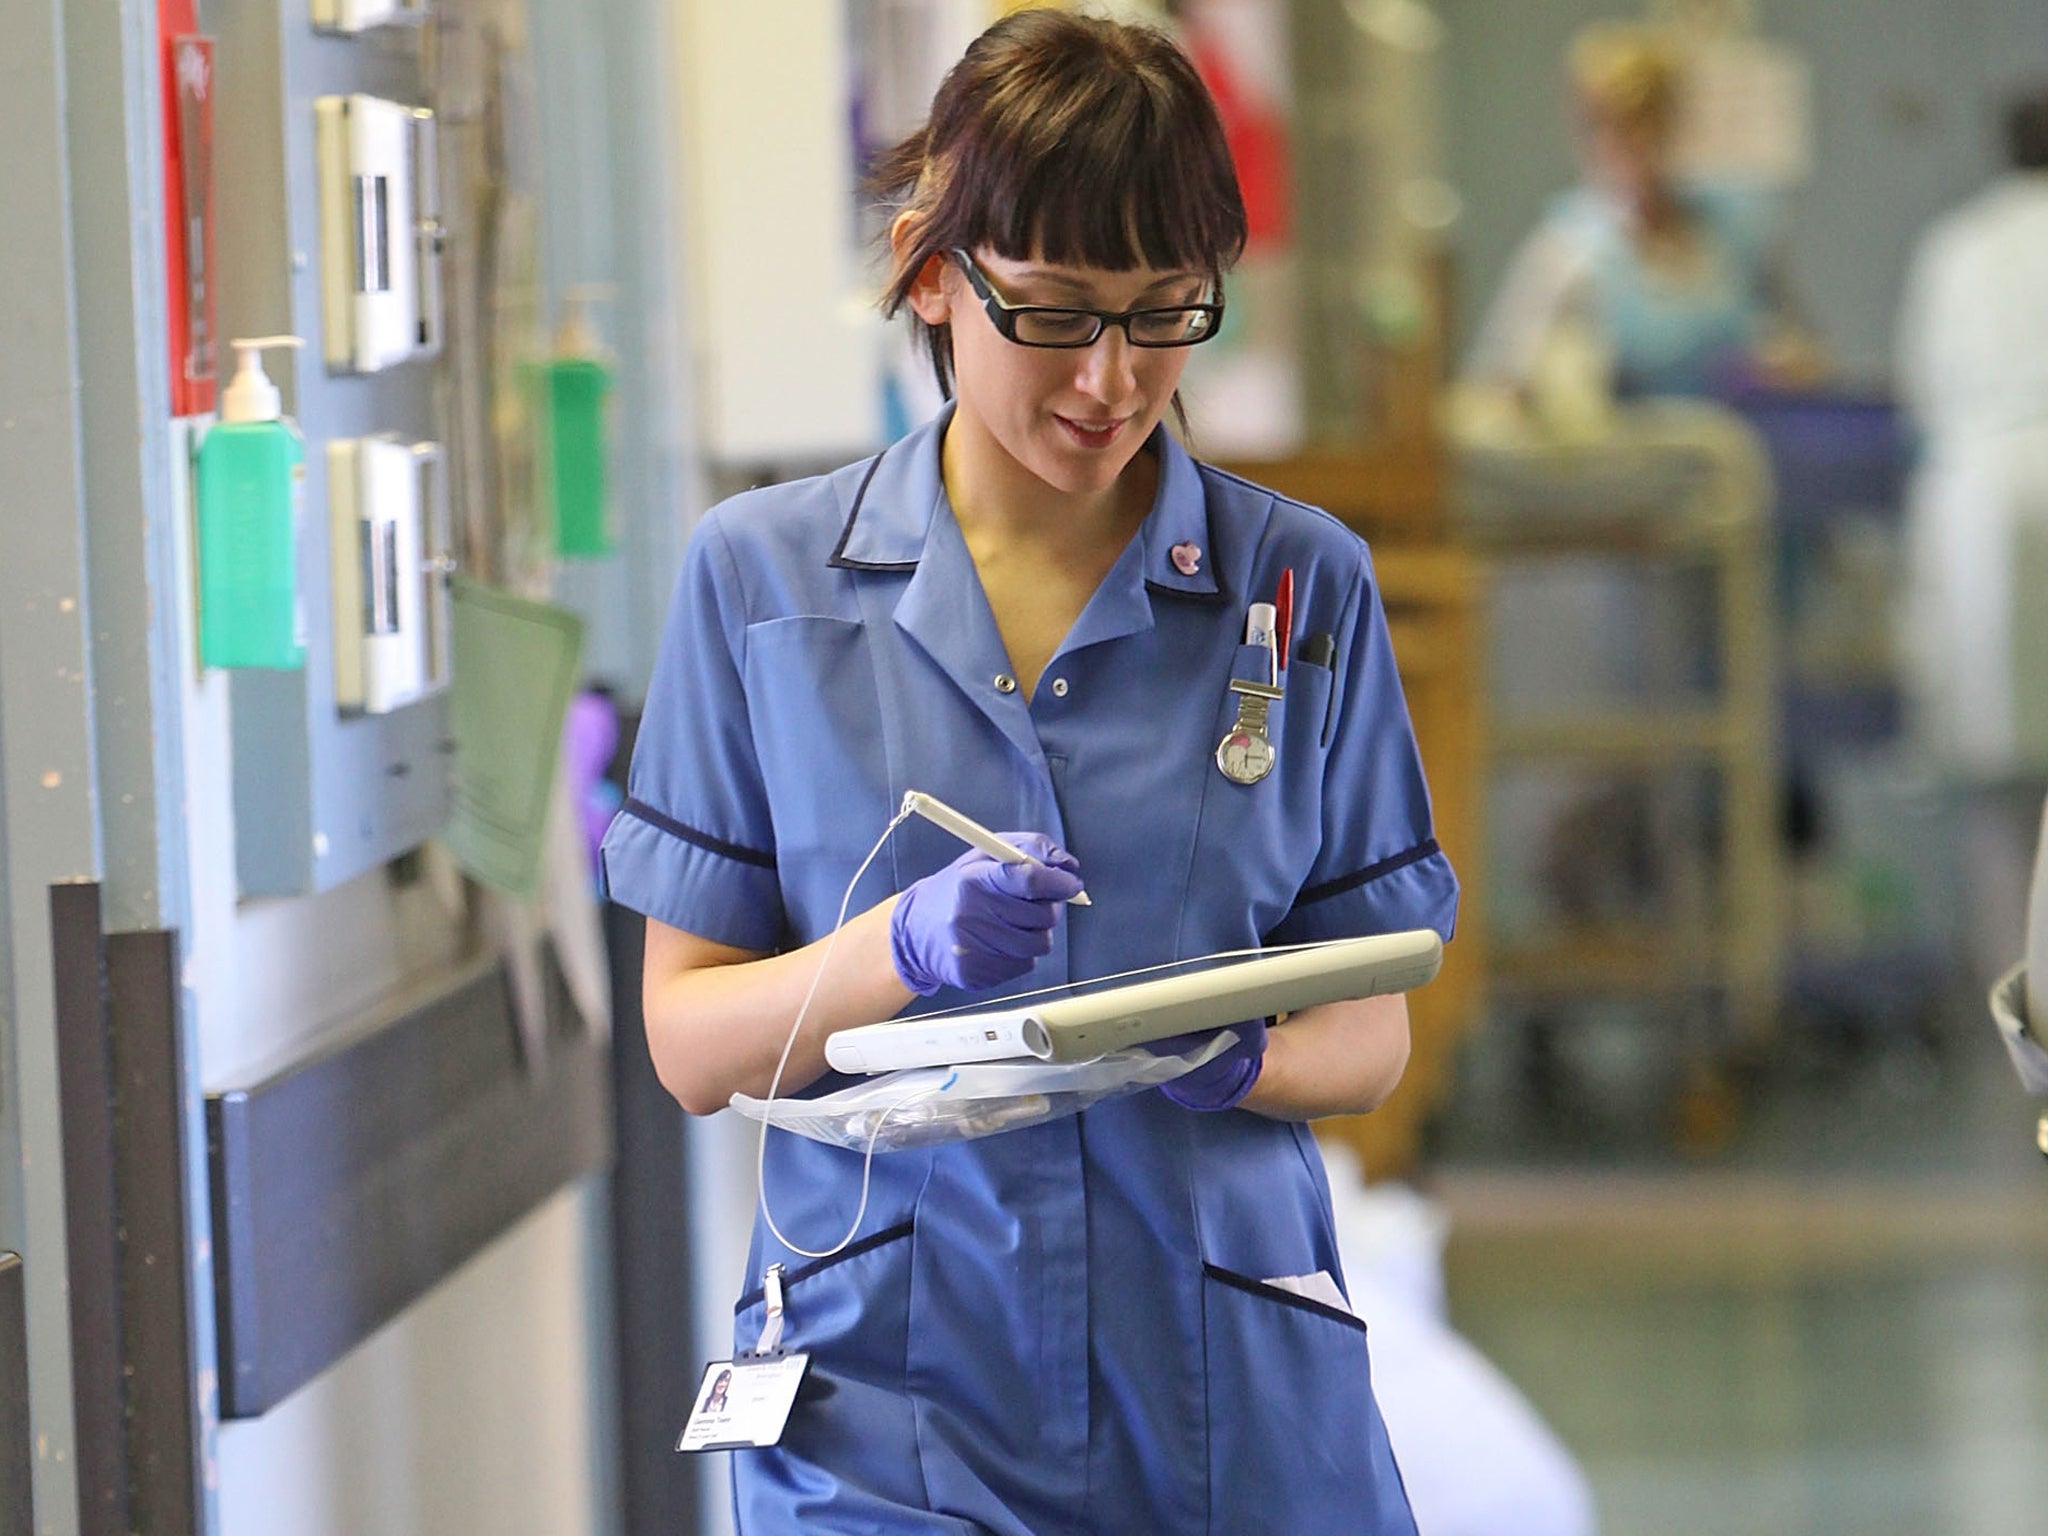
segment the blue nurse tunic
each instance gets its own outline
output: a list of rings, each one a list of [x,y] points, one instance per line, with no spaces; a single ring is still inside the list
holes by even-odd
[[[693,935],[764,952],[807,944],[830,929],[848,882],[908,788],[924,789],[995,829],[1040,829],[1076,854],[1094,905],[1065,909],[1052,949],[1018,991],[1221,950],[1453,924],[1458,885],[1440,848],[1366,547],[1333,518],[1196,462],[1162,429],[1157,500],[1026,700],[1009,662],[940,478],[941,417],[877,457],[813,480],[748,492],[713,509],[692,538],[648,699],[625,804],[602,848],[612,899]],[[1076,1535],[1095,1532],[1408,1533],[1414,1523],[1371,1391],[1365,1322],[1263,1282],[1340,1268],[1323,1165],[1308,1129],[1241,1111],[1194,1113],[1148,1091],[988,1139],[876,1156],[870,1207],[856,1242],[829,1260],[803,1262],[756,1222],[749,1275],[787,1263],[787,1343],[814,1361],[780,1446],[735,1454],[735,1497],[741,1530]],[[1237,716],[1230,678],[1263,676],[1264,653],[1242,645],[1247,603],[1269,599],[1284,568],[1296,572],[1295,633],[1334,636],[1333,667],[1294,657],[1268,727],[1278,762],[1253,786],[1223,777],[1214,750]],[[816,1247],[842,1234],[858,1199],[861,1155],[787,1135],[772,1135],[765,1178],[782,1229]],[[860,911],[956,858],[959,845],[915,818],[899,828],[852,897]],[[751,1347],[764,1321],[758,1288],[740,1299],[734,1341]]]

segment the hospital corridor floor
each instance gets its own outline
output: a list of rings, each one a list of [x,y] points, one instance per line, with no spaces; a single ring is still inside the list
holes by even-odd
[[[1624,1125],[1600,1147],[1519,1124],[1480,1088],[1460,1094],[1429,1189],[1450,1217],[1445,1273],[1450,1321],[1523,1391],[1585,1471],[1604,1536],[2035,1536],[2048,1529],[2048,1165],[2032,1147],[2036,1110],[2019,1089],[1987,1024],[1962,1010],[1930,1054],[1892,1042],[1782,1074],[1756,1094],[1731,1145],[1711,1159],[1682,1158],[1651,1133],[1631,1144]]]

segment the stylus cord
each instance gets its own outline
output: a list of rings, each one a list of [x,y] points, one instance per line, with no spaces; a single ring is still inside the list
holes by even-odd
[[[843,928],[855,888],[896,829],[913,813],[906,807],[891,819],[847,885],[834,925],[808,989],[788,1033],[763,1106],[757,1146],[757,1184],[762,1217],[771,1234],[790,1252],[812,1260],[833,1257],[851,1244],[859,1230],[869,1202],[873,1159],[879,1135],[898,1111],[939,1091],[935,1086],[920,1087],[887,1106],[875,1120],[864,1152],[860,1194],[856,1213],[844,1236],[830,1248],[814,1251],[793,1243],[777,1225],[770,1208],[765,1173],[766,1142],[780,1082]],[[1009,1004],[1071,990],[1077,985],[1098,986],[1200,963],[1284,953],[1322,947],[1322,941],[1291,945],[1215,952],[1194,960],[1177,960],[1141,967],[1079,983],[1065,983],[1004,997],[1002,1001]],[[987,1007],[986,1002],[906,1018],[933,1019]]]
[[[876,1118],[863,1158],[861,1187],[857,1210],[845,1235],[833,1247],[814,1251],[793,1243],[777,1225],[770,1208],[765,1172],[765,1149],[773,1106],[778,1094],[780,1081],[843,928],[855,888],[896,828],[913,813],[907,809],[899,811],[884,829],[846,888],[838,914],[813,978],[791,1026],[772,1078],[763,1112],[757,1146],[757,1181],[761,1214],[770,1232],[786,1249],[804,1258],[820,1259],[834,1256],[851,1244],[864,1219],[869,1200],[872,1166],[877,1139],[893,1115],[900,1109],[937,1091],[929,1086],[913,1091],[889,1106]]]

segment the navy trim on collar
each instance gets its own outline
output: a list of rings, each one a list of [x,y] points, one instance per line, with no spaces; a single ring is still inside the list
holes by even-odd
[[[1225,587],[1218,570],[1216,547],[1219,531],[1213,512],[1213,488],[1202,466],[1161,423],[1147,442],[1155,444],[1162,472],[1157,498],[1138,535],[1142,543],[1142,570],[1147,592],[1168,592],[1181,597],[1218,600]],[[1199,550],[1197,568],[1192,575],[1177,568],[1172,552],[1185,541]]]
[[[1229,601],[1227,593],[1221,590],[1219,577],[1219,590],[1206,592],[1171,586],[1147,577],[1145,585],[1149,594],[1166,596],[1207,605],[1223,605]]]
[[[1189,455],[1201,492],[1201,516],[1204,527],[1202,558],[1206,563],[1206,570],[1190,585],[1162,580],[1152,575],[1145,576],[1145,586],[1149,595],[1162,595],[1210,606],[1224,605],[1230,600],[1220,558],[1213,546],[1216,523],[1211,502],[1213,487],[1209,479],[1213,467]],[[1210,583],[1206,590],[1200,583],[1204,581]]]
[[[854,470],[860,477],[827,563],[830,568],[889,574],[913,573],[919,566],[937,507],[945,501],[939,445],[953,412],[949,409]],[[1220,482],[1212,468],[1199,462],[1160,423],[1148,438],[1146,448],[1159,456],[1161,477],[1154,504],[1136,532],[1138,576],[1146,594],[1169,593],[1210,605],[1228,602],[1217,566],[1215,502]],[[1173,555],[1183,544],[1199,549],[1199,565],[1192,573],[1178,568]],[[873,507],[867,500],[878,482],[884,489]],[[881,479],[885,459],[889,476]]]
[[[870,485],[888,450],[884,449],[874,457],[855,495],[838,541],[828,561],[830,567],[872,572],[897,573],[915,570],[918,562],[914,560],[905,562],[875,562],[855,560],[845,556],[844,551],[853,534],[860,511]]]

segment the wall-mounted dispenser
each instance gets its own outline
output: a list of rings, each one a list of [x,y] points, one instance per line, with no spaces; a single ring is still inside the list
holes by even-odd
[[[446,17],[450,7],[383,0],[201,0],[199,9],[220,32],[221,116],[215,142],[221,312],[270,317],[254,329],[297,332],[309,349],[278,382],[308,437],[304,541],[297,566],[306,622],[304,663],[294,671],[242,667],[227,677],[234,790],[234,864],[244,896],[287,897],[335,888],[418,846],[446,825],[453,796],[448,674],[445,573],[419,570],[449,547],[439,457],[411,446],[473,439],[485,427],[435,366],[418,361],[442,336],[435,281],[439,182],[455,220],[457,180],[433,174],[434,92],[453,60],[434,51],[433,34],[393,25],[347,37],[309,24],[313,5],[340,30],[416,10]],[[400,560],[397,621],[426,659],[381,654],[366,667],[360,587],[339,634],[331,579],[363,570],[354,458],[337,473],[329,444],[389,433],[408,475],[375,462],[362,477],[419,506],[420,555]],[[336,708],[334,677],[354,669],[355,702]],[[345,516],[350,557],[337,568],[330,529]],[[446,299],[463,301],[451,268]],[[449,342],[460,322],[447,316]]]
[[[309,0],[312,24],[321,30],[344,33],[355,33],[383,26],[416,24],[425,18],[431,7],[431,0]]]
[[[304,666],[307,634],[298,570],[304,517],[304,443],[295,425],[282,415],[280,393],[263,370],[260,353],[267,348],[302,346],[298,336],[278,336],[231,341],[239,361],[238,371],[222,396],[222,419],[205,434],[197,459],[200,660],[208,666],[293,670]]]
[[[321,223],[324,354],[330,369],[372,373],[438,349],[441,337],[439,258],[441,244],[433,112],[359,94],[321,97],[316,102],[316,147]]]
[[[611,554],[614,544],[609,505],[610,414],[615,368],[590,319],[590,304],[611,295],[609,286],[588,285],[571,288],[565,296],[566,316],[557,333],[551,355],[540,364],[539,469],[542,493],[552,510],[558,554],[569,557],[596,557]]]
[[[447,552],[448,524],[444,459],[438,443],[408,444],[391,435],[333,442],[328,446],[335,697],[339,710],[385,714],[445,685],[449,677],[449,579],[453,563]]]

